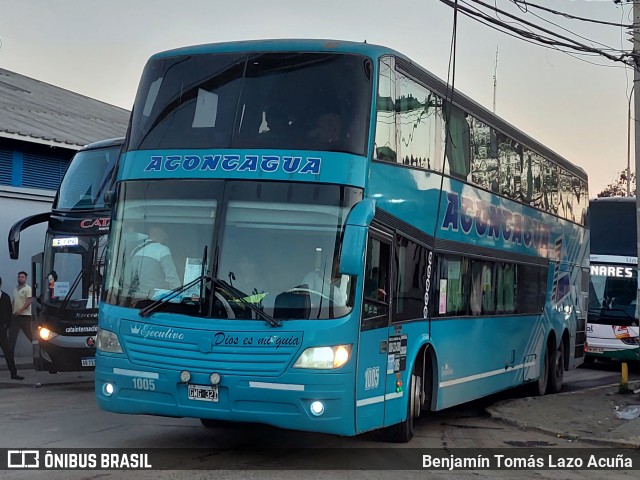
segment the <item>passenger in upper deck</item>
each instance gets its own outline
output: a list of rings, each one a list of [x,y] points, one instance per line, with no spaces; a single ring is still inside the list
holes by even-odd
[[[317,146],[317,149],[332,149],[341,139],[342,122],[339,114],[331,112],[326,112],[321,114],[317,117],[315,126],[308,135],[310,140]]]

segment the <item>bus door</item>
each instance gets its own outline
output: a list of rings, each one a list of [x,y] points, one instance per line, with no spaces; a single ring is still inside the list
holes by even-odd
[[[42,369],[40,358],[40,349],[38,341],[38,329],[39,319],[42,307],[43,296],[41,295],[42,291],[43,271],[43,254],[42,252],[33,256],[31,260],[32,295],[32,318],[31,323],[32,339],[29,339],[32,344],[34,366],[38,370]]]
[[[387,348],[390,317],[390,281],[393,237],[370,227],[367,248],[364,275],[358,354],[356,390],[356,428],[359,433],[380,427],[384,424],[387,362]]]

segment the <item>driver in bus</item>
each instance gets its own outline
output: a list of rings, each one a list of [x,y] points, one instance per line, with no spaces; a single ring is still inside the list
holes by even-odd
[[[159,290],[174,290],[182,285],[170,250],[165,244],[167,237],[166,233],[160,225],[152,225],[148,230],[148,237],[133,249],[131,256],[132,271],[137,292],[147,294],[151,298]]]
[[[347,303],[347,298],[346,289],[349,285],[342,278],[338,271],[338,265],[336,261],[331,272],[331,278],[328,278],[326,271],[317,264],[315,269],[306,274],[302,281],[302,287],[307,288],[311,294],[310,298],[311,302],[311,314],[309,318],[317,318],[320,314],[320,309],[323,305],[326,307],[344,307]]]

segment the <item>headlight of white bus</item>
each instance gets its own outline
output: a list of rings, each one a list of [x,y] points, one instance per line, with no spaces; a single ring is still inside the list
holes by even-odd
[[[292,367],[296,368],[319,369],[336,369],[342,367],[349,359],[351,351],[351,345],[339,345],[328,347],[314,347],[306,349],[300,356]]]
[[[113,332],[99,328],[97,333],[96,340],[96,348],[101,351],[109,353],[123,353],[117,334]]]

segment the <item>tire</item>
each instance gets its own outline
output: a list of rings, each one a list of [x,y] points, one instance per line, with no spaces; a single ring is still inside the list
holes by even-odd
[[[395,443],[407,443],[414,437],[414,422],[415,418],[419,417],[422,405],[423,398],[421,376],[413,374],[411,376],[411,383],[408,391],[410,395],[407,401],[407,415],[405,420],[388,428],[387,433],[388,440]]]
[[[563,383],[565,353],[565,343],[561,340],[558,347],[555,351],[550,364],[551,367],[549,373],[547,393],[558,393],[561,391]]]
[[[551,362],[551,353],[548,343],[545,347],[543,355],[543,361],[541,366],[543,371],[542,371],[538,380],[533,382],[528,385],[528,391],[529,395],[534,396],[543,396],[546,392],[548,383],[549,373],[549,369]]]
[[[595,359],[593,356],[585,355],[583,363],[587,365],[591,365],[595,363]]]

